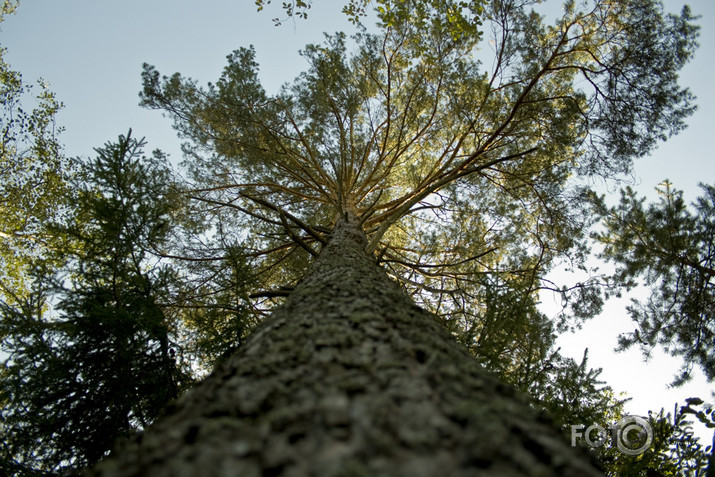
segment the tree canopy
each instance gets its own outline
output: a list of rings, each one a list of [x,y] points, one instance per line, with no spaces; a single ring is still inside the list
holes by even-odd
[[[54,228],[68,238],[62,249],[67,262],[58,275],[52,269],[37,271],[33,276],[31,294],[0,302],[0,329],[4,337],[3,350],[9,353],[0,379],[0,398],[4,402],[0,417],[0,428],[5,445],[0,452],[0,467],[9,475],[16,472],[55,471],[67,466],[82,468],[101,459],[117,438],[152,422],[164,405],[190,381],[176,351],[178,339],[175,318],[162,305],[175,279],[170,269],[147,261],[149,243],[158,244],[167,230],[161,226],[169,217],[172,203],[168,198],[167,170],[161,156],[150,158],[142,157],[143,142],[132,138],[131,133],[96,150],[98,155],[94,161],[78,163],[79,176],[73,186],[76,202],[69,225],[55,224]]]
[[[305,47],[308,70],[271,97],[260,86],[252,48],[234,51],[219,81],[204,88],[178,74],[163,78],[152,66],[145,66],[142,105],[169,113],[185,143],[192,198],[203,206],[201,214],[225,231],[252,230],[244,242],[265,271],[264,287],[291,286],[327,238],[336,215],[352,212],[360,218],[370,241],[369,250],[423,305],[465,329],[484,313],[489,280],[501,288],[517,283],[528,294],[548,285],[542,279],[555,260],[570,257],[578,266],[585,256],[584,231],[590,220],[578,178],[607,177],[630,170],[633,159],[649,153],[658,141],[684,128],[684,120],[694,109],[690,92],[677,84],[677,71],[691,58],[698,32],[687,6],[679,16],[663,14],[661,4],[652,1],[598,2],[583,10],[567,2],[563,17],[550,27],[522,1],[497,1],[484,7],[483,21],[496,55],[492,66],[485,71],[475,56],[480,36],[455,36],[435,28],[427,34],[410,22],[398,22],[377,34],[356,34],[349,53],[345,35],[328,36],[325,44]],[[599,309],[599,298],[590,287],[576,289],[573,316],[589,316]],[[232,240],[243,240],[239,231]]]
[[[38,260],[46,260],[50,258],[52,248],[43,227],[45,222],[55,218],[64,211],[63,206],[67,193],[66,182],[71,174],[62,155],[55,125],[55,115],[62,106],[41,79],[35,86],[25,82],[19,72],[13,70],[4,60],[5,48],[0,48],[0,273],[0,295],[24,293],[27,287],[24,278]],[[4,0],[0,13],[0,22],[17,8],[17,2]]]
[[[399,23],[404,23],[408,22],[423,30],[438,30],[442,32],[447,32],[454,37],[475,36],[479,34],[485,0],[419,0],[394,2],[390,0],[347,0],[342,7],[342,11],[354,25],[363,26],[362,22],[369,14],[368,9],[372,6],[381,26],[393,26]],[[312,0],[292,0],[287,2],[282,2],[283,15],[288,18],[307,19],[312,5]],[[257,11],[261,11],[271,4],[271,0],[256,0]],[[280,16],[273,18],[274,25],[280,26],[284,20]]]
[[[646,355],[658,344],[675,356],[683,356],[684,364],[674,383],[681,384],[689,379],[694,365],[698,365],[711,382],[715,377],[715,311],[713,307],[713,282],[715,271],[713,264],[715,245],[715,187],[702,184],[703,195],[697,199],[691,210],[684,201],[682,193],[666,181],[658,187],[659,202],[645,205],[645,198],[639,198],[630,187],[622,191],[620,201],[616,206],[607,207],[602,198],[596,198],[597,209],[604,217],[604,230],[593,235],[605,246],[602,256],[618,265],[614,281],[627,287],[636,286],[639,277],[653,291],[645,303],[635,300],[628,310],[637,327],[634,332],[620,336],[620,345],[623,349],[637,344]]]
[[[9,471],[41,472],[90,465],[105,454],[114,438],[149,424],[167,400],[239,347],[254,325],[292,289],[329,240],[338,217],[356,217],[368,238],[367,252],[425,309],[429,310],[492,372],[532,397],[534,404],[562,420],[609,420],[620,413],[622,402],[587,364],[562,357],[554,345],[556,335],[599,312],[603,299],[598,283],[587,281],[563,289],[546,278],[549,271],[562,262],[585,269],[595,202],[609,229],[595,238],[610,244],[604,255],[624,263],[617,280],[629,282],[643,272],[662,285],[660,302],[683,307],[688,326],[663,327],[662,315],[637,314],[641,334],[622,342],[670,343],[691,364],[711,365],[711,318],[682,293],[684,280],[707,296],[709,258],[697,256],[698,244],[709,243],[709,202],[702,200],[700,222],[676,203],[644,210],[629,192],[616,210],[597,202],[587,186],[595,178],[611,179],[630,172],[635,159],[648,155],[659,142],[680,131],[695,108],[693,95],[678,83],[678,73],[696,49],[698,29],[687,6],[679,15],[666,14],[660,2],[649,0],[566,2],[561,17],[549,26],[528,0],[379,2],[379,32],[327,35],[324,43],[303,48],[308,69],[273,95],[260,85],[253,48],[241,48],[230,54],[220,79],[205,86],[178,74],[163,76],[152,66],[144,65],[141,104],[169,115],[184,144],[183,177],[171,172],[162,153],[143,156],[144,143],[127,134],[97,150],[95,160],[65,161],[51,128],[59,103],[44,89],[37,110],[27,114],[17,108],[23,87],[18,74],[3,66],[5,137],[0,175],[7,172],[0,224],[3,270],[1,299],[3,350],[9,353],[2,375],[2,429],[7,441],[0,455]],[[539,292],[555,290],[564,298],[564,312],[552,318],[538,310]],[[358,22],[369,1],[349,0],[344,11]],[[301,1],[285,4],[292,16],[311,5]],[[668,227],[698,235],[662,237]],[[633,227],[655,237],[634,242]],[[657,249],[657,259],[645,265],[642,257]],[[701,346],[689,351],[695,335],[705,337]],[[62,206],[70,199],[77,207],[73,214]]]

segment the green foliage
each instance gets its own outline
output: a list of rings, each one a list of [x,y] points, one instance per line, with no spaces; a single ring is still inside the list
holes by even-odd
[[[676,403],[673,413],[666,413],[663,408],[657,413],[649,411],[647,420],[653,432],[653,441],[646,451],[636,456],[629,456],[622,453],[614,446],[599,447],[598,456],[608,475],[623,477],[677,476],[697,477],[706,475],[709,457],[708,453],[712,453],[712,446],[703,446],[693,434],[693,422],[689,419],[689,415],[696,414],[706,415],[712,413],[712,407],[704,406],[704,410],[697,410],[690,407],[703,405],[703,401],[697,398],[686,399],[686,405],[679,407]]]
[[[354,25],[362,25],[362,19],[368,15],[368,8],[372,6],[382,27],[394,27],[408,23],[424,31],[437,31],[446,32],[454,38],[476,38],[480,35],[478,28],[481,24],[481,15],[484,9],[485,0],[412,0],[408,1],[396,0],[347,0],[343,6],[342,11]],[[282,7],[284,14],[287,18],[294,18],[307,19],[313,1],[293,0],[288,2],[282,2]],[[269,0],[255,0],[258,12],[263,10],[272,2]],[[280,26],[284,20],[277,17],[273,19],[275,26]]]
[[[307,12],[311,7],[313,1],[297,0],[292,0],[288,2],[282,2],[281,6],[286,16],[290,18],[298,18],[305,19],[309,16]],[[269,5],[271,4],[271,0],[255,0],[255,4],[259,12],[265,9]],[[278,16],[272,20],[276,26],[280,26],[283,22]]]
[[[566,433],[570,435],[570,425],[577,423],[606,423],[617,422],[624,414],[623,405],[629,400],[618,395],[613,389],[600,379],[601,369],[593,369],[588,367],[588,350],[584,351],[583,359],[579,362],[559,355],[559,349],[551,352],[547,359],[540,363],[533,373],[532,382],[524,382],[526,391],[535,401],[535,405],[546,410],[562,428]]]
[[[5,362],[0,391],[5,404],[2,411],[2,428],[6,445],[4,459],[27,471],[55,471],[66,467],[79,468],[95,463],[106,454],[116,438],[150,423],[168,400],[174,397],[189,382],[176,354],[176,318],[168,315],[161,305],[176,278],[171,270],[152,261],[148,251],[165,240],[173,207],[168,169],[163,157],[157,154],[150,158],[142,156],[143,142],[132,138],[131,133],[96,150],[97,159],[79,164],[80,177],[74,184],[78,200],[71,225],[61,231],[70,238],[65,251],[70,262],[60,279],[49,288],[47,272],[39,269],[32,293],[2,304],[3,349],[9,356]]]
[[[590,68],[584,71],[584,77],[590,82],[604,73],[608,75],[608,80],[603,83],[603,96],[596,94],[599,114],[593,118],[593,125],[602,132],[599,139],[592,137],[593,141],[603,141],[605,155],[598,157],[602,161],[612,157],[625,162],[630,157],[642,157],[654,148],[658,140],[663,140],[684,128],[684,119],[695,110],[690,92],[677,86],[677,72],[690,59],[697,45],[698,28],[688,6],[684,6],[680,15],[662,15],[662,3],[646,0],[630,1],[619,16],[604,21],[613,21],[623,29],[625,43],[624,47],[607,54],[617,73]],[[668,114],[661,113],[668,109]]]
[[[271,272],[255,280],[264,288],[293,284],[325,241],[337,214],[355,213],[362,222],[379,261],[416,296],[417,301],[441,315],[468,322],[482,315],[485,290],[479,275],[498,272],[520,282],[531,293],[549,287],[542,279],[554,262],[566,258],[580,268],[588,252],[584,233],[591,220],[574,179],[574,173],[607,176],[630,170],[632,158],[648,153],[657,141],[680,129],[692,108],[690,94],[677,84],[677,72],[692,54],[698,32],[687,9],[681,16],[665,16],[659,3],[635,0],[627,2],[600,2],[581,11],[571,4],[553,27],[543,25],[541,17],[528,10],[529,2],[501,1],[474,9],[494,32],[495,62],[491,71],[484,71],[473,55],[479,35],[454,36],[423,2],[398,2],[390,7],[399,16],[378,35],[357,34],[352,54],[348,56],[345,35],[330,36],[324,45],[309,45],[303,52],[310,68],[275,96],[268,96],[259,83],[253,49],[235,50],[218,82],[204,88],[181,76],[162,77],[153,67],[145,66],[142,105],[168,112],[182,137],[197,201],[208,221],[220,222],[223,230],[250,230],[247,246],[256,252],[254,266]],[[564,292],[577,321],[598,312],[602,298],[589,283]],[[631,149],[620,142],[627,135]],[[636,82],[637,89],[619,86]],[[657,60],[658,68],[645,68]]]
[[[529,280],[508,280],[496,274],[480,276],[485,294],[474,300],[481,305],[482,311],[470,316],[461,315],[445,317],[445,323],[485,368],[530,397],[534,407],[549,414],[568,436],[570,432],[569,424],[591,422],[616,422],[620,417],[625,400],[617,399],[615,391],[598,378],[602,370],[589,368],[587,350],[580,362],[564,357],[555,346],[558,322],[539,312],[535,294],[530,291]]]
[[[659,199],[657,203],[645,204],[645,198],[639,198],[631,188],[622,191],[619,205],[608,208],[602,198],[594,198],[596,210],[604,219],[605,230],[593,236],[604,245],[603,257],[618,264],[614,281],[630,287],[635,286],[640,278],[651,290],[651,295],[645,303],[635,300],[628,310],[637,327],[635,332],[620,336],[619,346],[624,349],[637,344],[646,356],[654,346],[660,346],[672,355],[684,357],[684,365],[673,384],[681,384],[688,380],[694,365],[699,365],[709,380],[715,379],[715,349],[712,345],[715,335],[715,289],[713,285],[715,270],[713,255],[715,231],[715,187],[702,184],[703,194],[690,209],[683,199],[681,191],[675,190],[667,180],[658,187]]]
[[[62,106],[43,81],[39,81],[35,88],[23,81],[21,74],[13,69],[4,61],[5,49],[0,49],[0,297],[7,294],[23,293],[27,288],[27,275],[37,261],[52,259],[53,240],[43,226],[48,220],[56,220],[66,211],[67,181],[71,175],[68,165],[62,156],[54,120],[56,114]],[[5,1],[2,5],[1,22],[6,14],[14,12],[18,2]]]
[[[225,246],[225,255],[222,260],[204,262],[193,278],[184,280],[184,306],[181,314],[184,327],[189,336],[184,346],[185,350],[195,361],[196,367],[201,367],[205,370],[210,370],[230,357],[239,347],[256,324],[260,315],[252,308],[249,296],[253,274],[247,265],[244,249],[238,245]],[[199,288],[193,288],[193,283],[200,283]]]
[[[233,51],[219,80],[204,87],[178,74],[163,77],[152,66],[144,66],[142,105],[168,113],[184,142],[195,206],[227,243],[245,243],[255,276],[252,281],[264,297],[293,285],[326,241],[338,215],[354,214],[362,223],[375,258],[424,307],[435,313],[486,367],[533,396],[537,404],[564,422],[616,415],[622,404],[586,363],[563,358],[553,347],[555,333],[575,326],[599,311],[603,301],[598,284],[591,281],[561,289],[543,278],[562,259],[581,269],[588,253],[585,232],[593,221],[580,179],[629,172],[634,159],[647,154],[659,141],[680,130],[693,108],[691,94],[677,84],[677,74],[696,47],[697,29],[687,8],[678,16],[664,14],[659,1],[596,1],[579,7],[569,1],[562,17],[549,27],[530,7],[534,2],[508,0],[491,2],[376,2],[381,34],[356,34],[349,49],[345,34],[328,35],[324,44],[307,46],[302,53],[310,67],[276,95],[268,95],[260,84],[253,49]],[[537,311],[538,295],[541,290],[557,291],[564,299],[565,313],[552,320]],[[496,55],[488,70],[475,57],[483,28]],[[358,22],[368,2],[349,1],[343,10]],[[207,312],[196,313],[196,323],[206,323]]]

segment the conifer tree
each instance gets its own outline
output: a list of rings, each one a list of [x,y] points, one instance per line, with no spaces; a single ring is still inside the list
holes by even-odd
[[[1,323],[3,335],[2,349],[8,354],[0,382],[2,409],[3,464],[8,475],[58,472],[64,469],[79,469],[97,462],[106,454],[116,439],[151,423],[166,403],[188,384],[188,376],[176,352],[177,333],[175,320],[161,304],[176,278],[171,269],[153,263],[147,251],[165,240],[167,229],[161,226],[171,219],[172,204],[168,170],[161,154],[148,158],[142,155],[143,141],[132,138],[130,133],[96,150],[96,159],[78,164],[79,174],[74,184],[76,207],[70,226],[58,226],[58,233],[67,237],[64,253],[69,264],[52,280],[52,270],[39,270],[31,293],[12,302],[0,302]]]
[[[672,355],[683,357],[684,363],[673,383],[678,386],[690,379],[694,365],[698,366],[710,382],[715,378],[715,298],[714,291],[715,268],[713,263],[715,246],[715,187],[702,184],[703,193],[691,207],[687,206],[682,194],[668,180],[657,187],[659,202],[648,204],[630,188],[622,190],[620,202],[612,207],[607,207],[602,197],[593,197],[597,212],[604,218],[604,230],[593,236],[604,245],[603,257],[616,263],[618,268],[612,280],[628,289],[642,282],[653,291],[645,303],[635,300],[628,310],[636,326],[634,332],[622,335],[619,340],[621,350],[636,345],[647,355],[656,345]]]
[[[200,213],[227,237],[244,242],[256,273],[257,297],[288,296],[223,366],[168,410],[168,416],[95,469],[97,475],[169,475],[188,468],[271,474],[311,474],[429,475],[483,470],[492,474],[588,474],[593,472],[515,397],[486,375],[435,321],[463,331],[489,317],[501,283],[521,282],[513,304],[530,309],[554,261],[567,257],[580,265],[585,254],[585,232],[591,220],[579,179],[629,172],[633,160],[647,154],[662,139],[679,131],[693,109],[691,93],[677,84],[677,73],[692,55],[698,30],[687,7],[680,15],[664,15],[661,3],[646,0],[596,1],[582,8],[568,1],[562,18],[549,27],[522,0],[485,3],[480,19],[494,34],[495,62],[486,72],[472,56],[481,36],[455,34],[422,2],[400,2],[377,35],[359,34],[350,46],[341,33],[303,50],[310,68],[276,95],[268,95],[260,85],[252,49],[234,51],[219,81],[204,88],[178,74],[164,78],[151,66],[145,68],[142,104],[169,113],[186,144],[191,193]],[[573,315],[586,317],[598,308],[599,298],[586,287],[578,287]],[[415,296],[419,310],[403,295]],[[536,320],[533,312],[514,315]]]

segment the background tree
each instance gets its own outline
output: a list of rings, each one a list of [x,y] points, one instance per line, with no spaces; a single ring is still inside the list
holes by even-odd
[[[44,82],[39,81],[35,88],[24,81],[20,73],[11,69],[4,59],[6,49],[0,49],[0,299],[10,299],[15,295],[21,295],[31,287],[27,282],[29,273],[38,260],[51,260],[53,247],[52,240],[43,225],[50,220],[57,220],[65,210],[67,191],[66,183],[71,175],[66,161],[62,156],[55,126],[55,115],[62,106]],[[17,8],[17,1],[3,0],[0,12],[0,22]]]
[[[148,158],[142,155],[143,141],[132,138],[131,133],[98,149],[96,160],[78,163],[79,176],[73,184],[77,200],[70,226],[61,231],[69,239],[65,251],[69,264],[53,284],[48,284],[51,274],[38,274],[32,293],[16,300],[19,305],[2,302],[3,351],[9,354],[4,366],[0,390],[4,404],[1,413],[6,467],[14,473],[53,473],[67,467],[77,469],[94,463],[103,457],[117,438],[151,423],[165,404],[190,382],[177,347],[177,317],[169,314],[163,306],[176,279],[175,273],[148,254],[149,247],[158,247],[164,241],[176,202],[172,198],[170,178],[164,157],[158,154]]]
[[[682,407],[676,403],[672,414],[662,409],[658,412],[649,412],[647,418],[653,432],[651,445],[642,454],[631,456],[619,452],[615,446],[604,446],[597,449],[600,459],[610,475],[622,477],[639,476],[690,476],[695,477],[706,476],[709,458],[708,453],[712,454],[712,446],[702,445],[692,432],[693,414],[712,428],[713,424],[711,418],[712,408],[705,406],[697,409],[705,403],[697,398],[689,398]]]
[[[473,321],[467,330],[454,329],[455,337],[463,343],[484,367],[531,398],[534,406],[549,413],[570,438],[572,423],[587,423],[616,422],[623,411],[624,399],[618,399],[614,390],[599,379],[600,369],[590,369],[588,365],[588,349],[580,362],[564,357],[554,345],[557,337],[557,331],[553,320],[540,312],[527,287],[516,285],[516,290],[509,288],[515,286],[513,279],[511,284],[503,284],[499,287],[486,287],[493,292],[481,299],[485,306],[485,313]]]
[[[173,266],[181,269],[183,275],[181,287],[171,307],[180,309],[182,329],[186,336],[182,344],[185,353],[192,362],[192,368],[199,375],[206,374],[222,363],[236,351],[260,320],[264,313],[256,305],[250,297],[254,272],[248,268],[244,251],[238,244],[228,245],[223,243],[220,250],[224,254],[220,258],[210,257],[196,262],[179,258]],[[188,249],[181,247],[176,253],[186,254]]]
[[[699,366],[709,381],[715,380],[715,331],[713,283],[715,269],[713,265],[715,246],[715,187],[702,185],[703,194],[689,209],[681,194],[666,180],[657,189],[660,196],[659,202],[648,204],[630,188],[622,190],[619,204],[608,208],[601,197],[593,202],[604,221],[604,229],[593,236],[605,246],[601,256],[616,263],[617,268],[612,280],[629,288],[636,286],[641,278],[652,293],[644,304],[634,299],[628,310],[637,327],[633,333],[621,335],[619,339],[620,350],[638,344],[646,357],[656,345],[673,355],[683,357],[684,365],[674,380],[675,386],[688,380],[695,365]]]

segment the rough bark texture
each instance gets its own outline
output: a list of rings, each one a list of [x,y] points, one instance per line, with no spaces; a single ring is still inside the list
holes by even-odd
[[[391,476],[579,476],[601,475],[578,449],[571,448],[551,425],[539,419],[517,394],[487,374],[428,313],[416,306],[364,252],[365,237],[356,224],[341,220],[323,252],[283,306],[275,311],[228,363],[173,404],[163,418],[141,435],[125,443],[89,474],[97,476]]]

